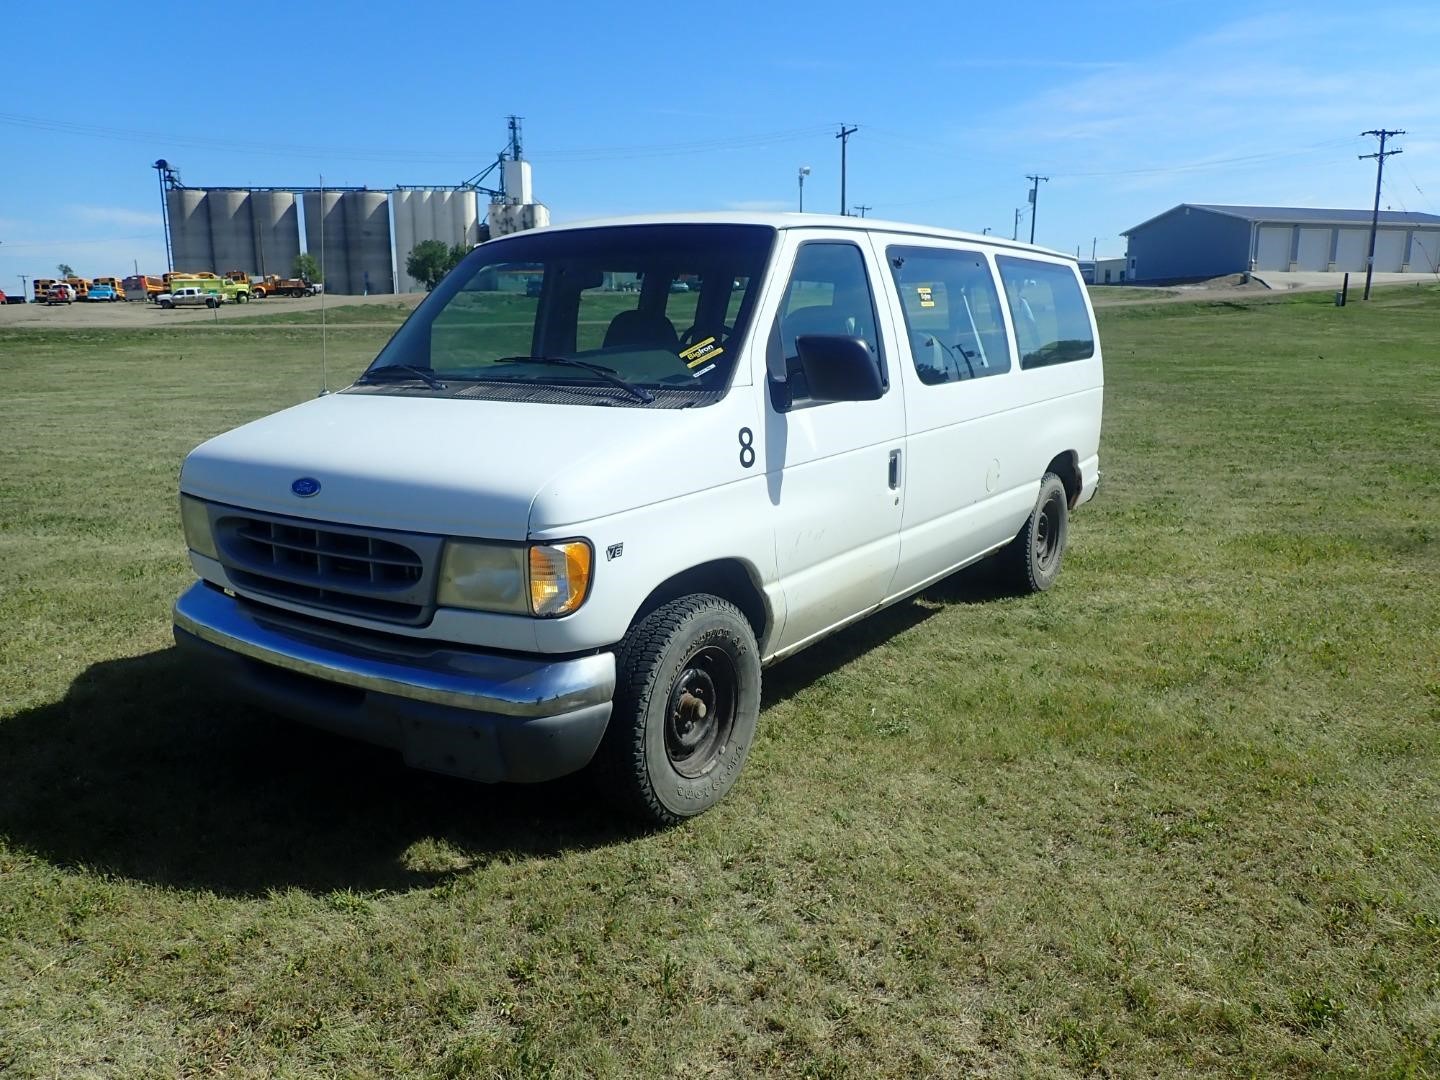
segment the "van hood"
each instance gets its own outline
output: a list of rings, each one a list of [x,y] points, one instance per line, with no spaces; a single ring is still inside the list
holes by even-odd
[[[638,461],[663,462],[679,451],[694,418],[690,410],[659,410],[342,393],[313,400],[258,420],[207,441],[189,454],[181,474],[181,490],[196,497],[245,508],[340,524],[519,541],[535,532],[681,493],[659,490],[625,474]],[[298,497],[291,485],[304,477],[318,482],[318,492]],[[532,519],[537,498],[544,495],[541,519]]]

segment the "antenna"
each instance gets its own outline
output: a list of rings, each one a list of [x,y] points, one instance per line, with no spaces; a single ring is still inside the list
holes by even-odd
[[[320,248],[320,268],[322,281],[320,283],[320,310],[322,354],[322,384],[319,397],[328,395],[328,344],[325,308],[326,290],[324,279],[325,255],[325,226],[326,212],[323,173],[319,176]]]

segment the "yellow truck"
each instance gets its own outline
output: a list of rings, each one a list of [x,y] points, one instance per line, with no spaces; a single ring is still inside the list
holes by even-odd
[[[227,302],[244,303],[251,299],[252,293],[250,284],[212,276],[185,276],[174,274],[169,276],[168,291],[155,298],[162,307],[189,306],[180,302],[181,297],[188,299],[198,294],[203,297],[213,297],[219,303]]]

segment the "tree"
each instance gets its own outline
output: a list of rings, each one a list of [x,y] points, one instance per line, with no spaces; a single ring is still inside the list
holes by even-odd
[[[295,258],[293,265],[293,276],[310,283],[319,283],[323,281],[320,266],[315,256],[309,253],[300,253]]]
[[[424,284],[428,293],[452,269],[454,264],[452,260],[453,250],[441,241],[432,239],[419,242],[411,251],[407,257],[405,267],[409,276]]]
[[[66,278],[75,276],[73,268],[68,264],[62,263],[57,265],[57,270],[61,278]]]

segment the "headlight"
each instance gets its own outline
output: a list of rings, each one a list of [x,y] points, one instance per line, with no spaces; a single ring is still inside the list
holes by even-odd
[[[589,589],[593,559],[591,545],[583,540],[546,544],[516,545],[457,540],[448,540],[444,548],[437,598],[441,606],[540,616],[559,616],[571,613],[584,602]]]
[[[532,544],[529,549],[529,585],[531,610],[535,615],[546,616],[565,615],[577,609],[586,597],[590,583],[593,558],[590,544],[582,539],[550,544]]]
[[[213,535],[211,531],[208,509],[201,500],[182,494],[180,498],[180,506],[182,525],[187,546],[197,553],[213,559],[219,558]]]
[[[450,540],[445,543],[437,597],[439,605],[509,613],[528,614],[530,610],[525,577],[525,550],[524,546]]]

